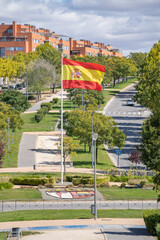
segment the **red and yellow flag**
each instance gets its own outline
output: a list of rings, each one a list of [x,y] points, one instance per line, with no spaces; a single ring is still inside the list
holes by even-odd
[[[75,88],[88,89],[93,90],[102,91],[101,83],[103,79],[105,72],[105,67],[102,65],[94,63],[79,62],[77,61],[67,59],[63,59],[63,88],[66,89]]]

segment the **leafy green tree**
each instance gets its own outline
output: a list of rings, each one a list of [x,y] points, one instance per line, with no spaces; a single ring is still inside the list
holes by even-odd
[[[142,134],[141,132],[142,138],[141,143],[138,149],[141,153],[141,159],[146,166],[157,171],[160,171],[160,118],[159,118],[155,116],[151,115],[145,122],[143,126],[142,127]]]
[[[0,117],[1,115],[0,122],[0,131],[4,133],[5,129],[6,130],[8,126],[8,118],[9,120],[9,128],[12,129],[13,132],[17,130],[15,129],[21,129],[23,124],[23,120],[22,120],[18,111],[11,106],[2,102],[0,102]]]
[[[0,94],[0,101],[10,105],[16,109],[17,111],[22,112],[23,112],[30,107],[30,103],[27,100],[23,93],[22,93],[18,91],[9,89],[7,92],[2,92],[4,93]]]
[[[79,141],[78,140],[74,140],[72,137],[66,136],[63,139],[63,155],[64,163],[63,161],[64,165],[64,176],[66,173],[66,159],[72,152],[72,154],[76,154],[76,152],[79,148],[80,149]],[[59,149],[61,148],[60,146]]]
[[[152,111],[154,115],[158,115],[160,119],[160,96],[159,92],[160,86],[160,70],[159,66],[160,58],[160,43],[154,45],[151,49],[151,50],[145,60],[143,68],[143,74],[140,78],[139,82],[136,89],[139,92],[136,94],[136,98],[137,102],[144,106],[148,108]]]
[[[44,88],[44,86],[47,86],[52,84],[56,82],[57,78],[56,77],[56,71],[53,65],[50,64],[50,63],[43,59],[39,59],[34,62],[30,62],[32,63],[28,66],[26,74],[26,78],[28,82],[29,90],[37,93],[38,101],[41,97],[41,93]]]
[[[133,52],[135,53],[131,52],[128,57],[128,59],[130,59],[135,62],[136,66],[138,70],[138,74],[140,74],[142,71],[143,65],[147,56],[147,53],[137,52]]]
[[[73,136],[77,137],[80,141],[80,143],[83,143],[89,146],[91,152],[92,136],[92,111],[84,111],[86,112],[76,109],[71,112],[67,113],[67,114],[64,118],[64,127],[68,136]],[[125,142],[125,136],[121,130],[116,126],[116,124],[111,117],[105,116],[103,114],[99,113],[94,113],[93,116],[93,126],[94,132],[98,133],[98,139],[96,144],[97,146],[97,150],[96,150],[98,153],[98,146],[104,143],[105,143],[110,147],[117,146],[121,149],[122,149]]]
[[[61,55],[60,51],[57,50],[48,43],[43,44],[39,45],[36,49],[36,53],[38,54],[39,58],[41,58],[45,60],[55,67],[56,71],[56,74],[59,75],[60,75],[61,71]]]

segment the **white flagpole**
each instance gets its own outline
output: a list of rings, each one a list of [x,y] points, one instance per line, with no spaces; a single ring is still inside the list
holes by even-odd
[[[63,184],[63,53],[61,53],[61,184]]]

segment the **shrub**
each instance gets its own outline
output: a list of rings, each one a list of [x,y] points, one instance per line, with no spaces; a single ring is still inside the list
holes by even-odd
[[[119,176],[111,175],[110,177],[110,181],[113,182],[126,182],[130,179],[129,178],[128,176]]]
[[[43,186],[49,184],[55,184],[56,180],[55,178],[39,178],[23,177],[12,177],[14,178],[10,178],[10,182],[16,185],[25,185],[36,186],[41,185]]]
[[[120,186],[120,188],[124,188],[126,185],[126,183],[122,183]]]
[[[85,185],[90,185],[88,184],[93,185],[94,183],[94,177],[90,176],[73,176],[72,181],[73,184],[76,185],[82,184]],[[108,176],[104,177],[98,176],[96,179],[96,184],[99,185],[106,183],[108,183],[110,179]],[[69,179],[71,179],[70,177]]]
[[[36,100],[36,97],[33,95],[29,95],[28,98],[28,100]]]
[[[143,212],[143,216],[145,224],[147,229],[152,235],[156,235],[156,227],[159,222],[160,224],[160,210],[146,210]]]
[[[158,238],[158,240],[160,240],[160,224],[159,222],[156,226],[156,234]]]
[[[59,103],[58,102],[59,99],[57,98],[53,98],[52,100],[53,104]]]
[[[49,110],[47,111],[50,111],[52,107],[52,104],[47,102],[48,103],[43,103],[41,104],[41,108],[45,107]]]
[[[48,109],[45,105],[44,107],[40,108],[37,112],[35,116],[35,120],[38,122],[40,122],[42,120],[46,113],[48,113]]]
[[[140,184],[141,188],[142,187],[147,183],[145,181],[141,181]]]
[[[8,189],[12,189],[13,188],[13,184],[10,182],[0,182],[0,190]]]

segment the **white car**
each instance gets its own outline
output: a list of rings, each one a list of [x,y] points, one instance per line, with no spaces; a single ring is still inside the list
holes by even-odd
[[[126,104],[126,106],[134,106],[135,105],[132,99],[133,98],[128,98]]]

